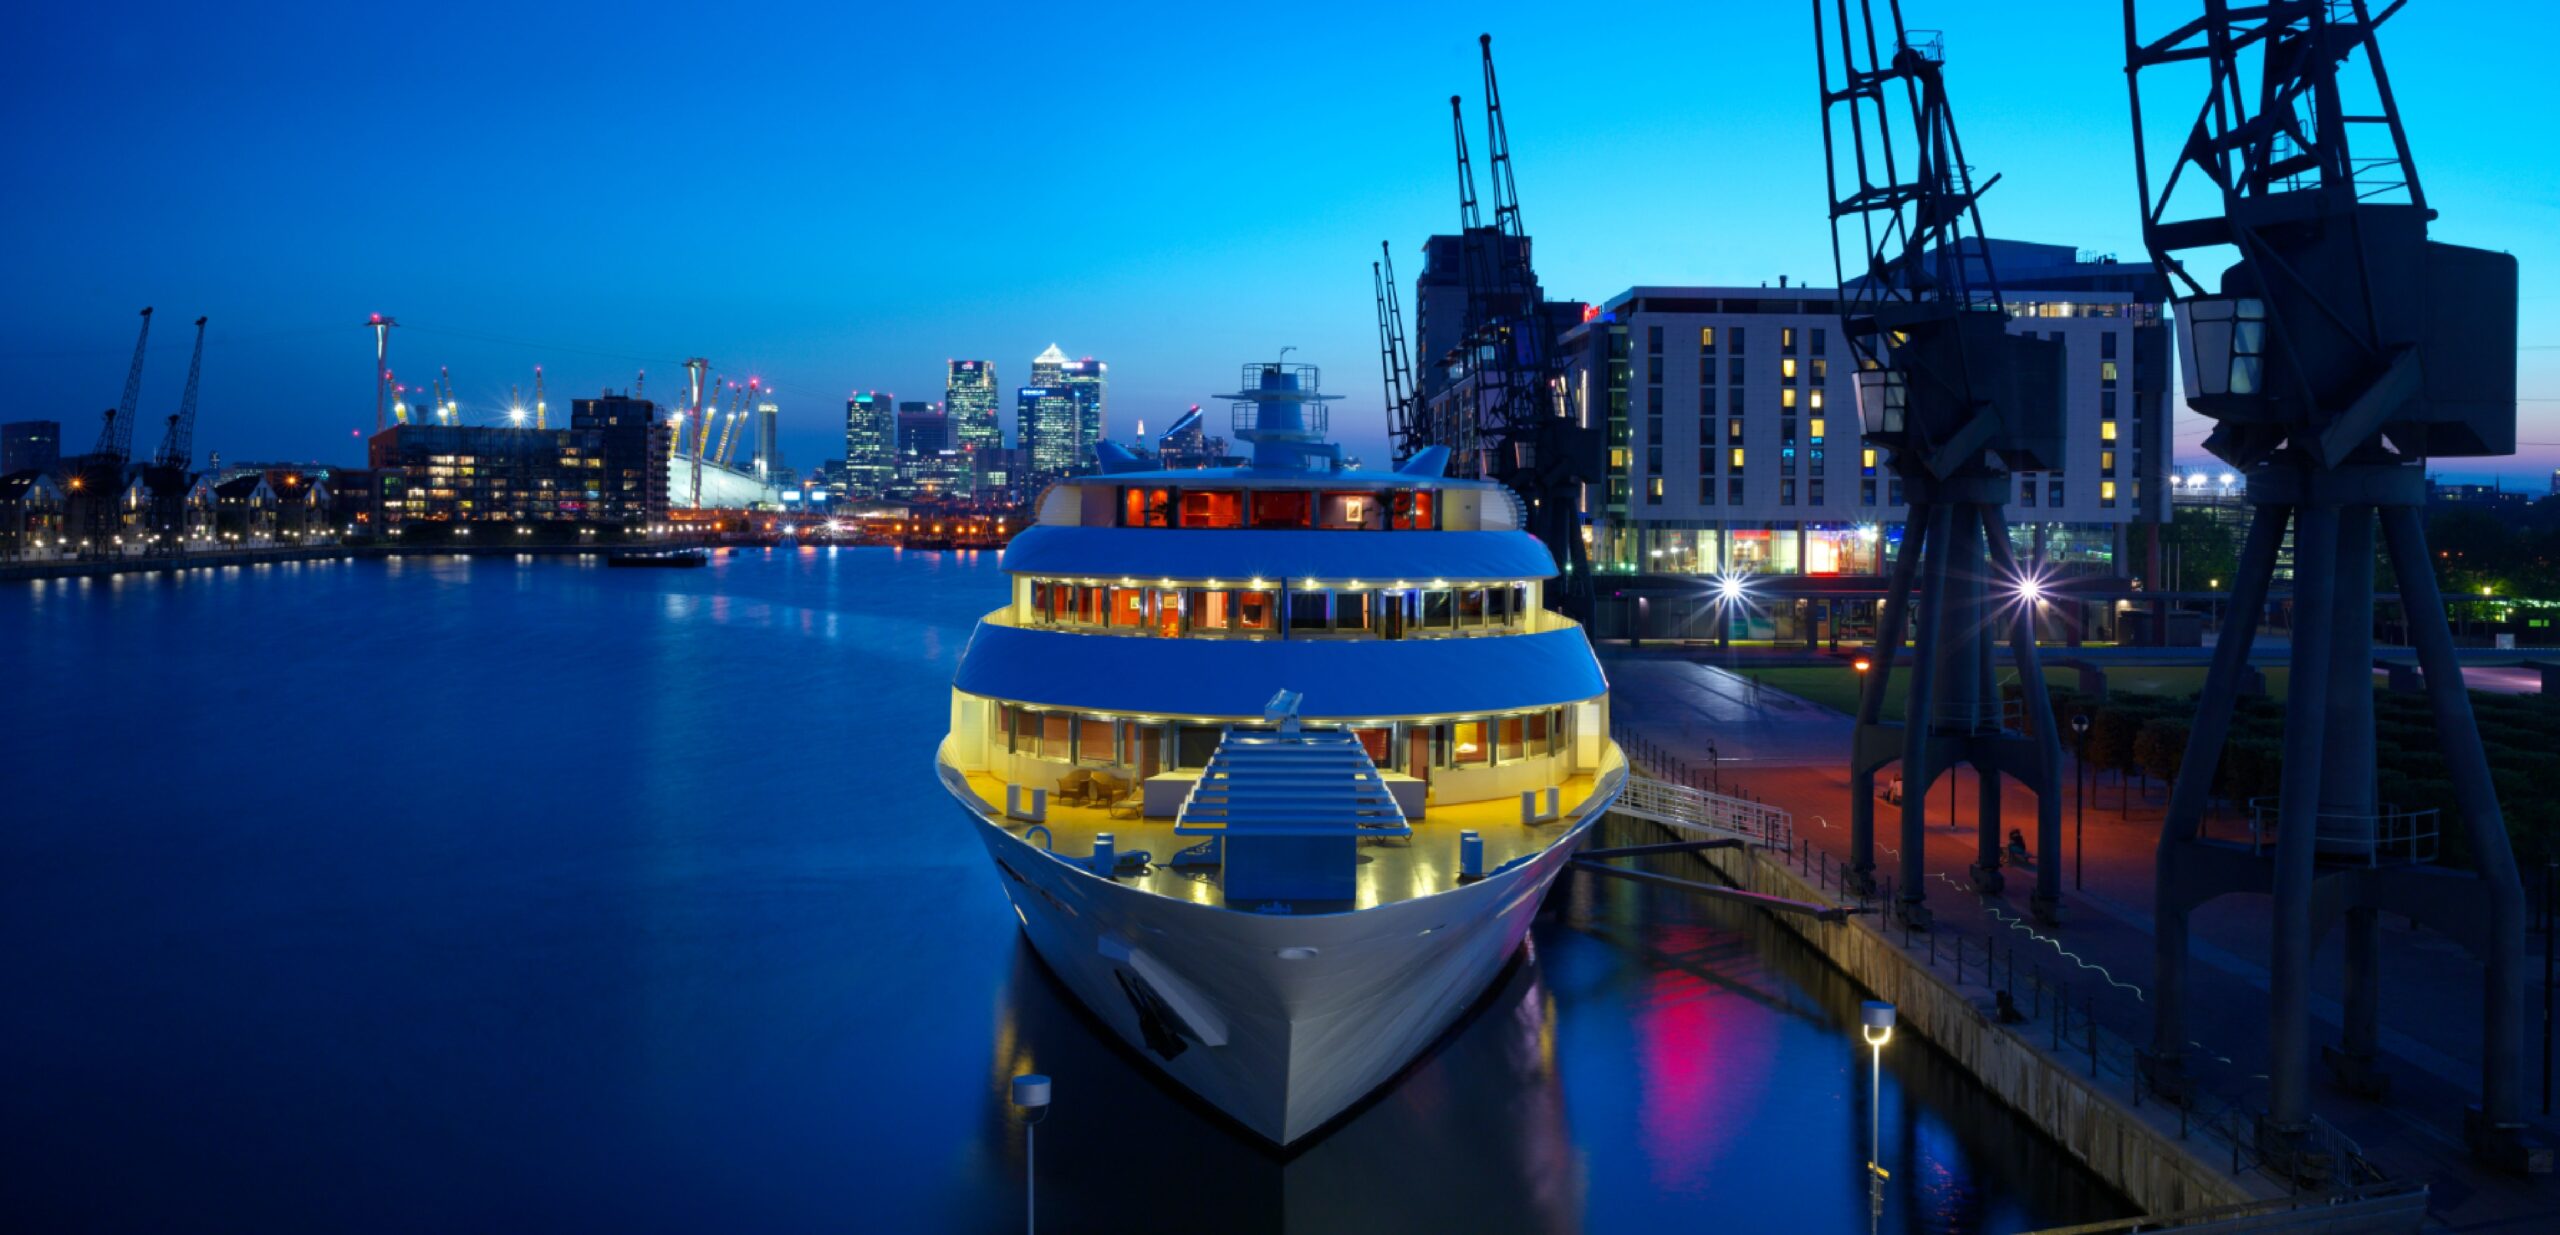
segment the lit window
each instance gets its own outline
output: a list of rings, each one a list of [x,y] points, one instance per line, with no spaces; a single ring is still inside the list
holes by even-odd
[[[1818,411],[1824,407],[1824,392],[1818,388],[1809,392],[1809,404],[1811,408]]]
[[[1781,327],[1781,340],[1782,350],[1792,352],[1795,348],[1795,333],[1793,327]]]
[[[1786,357],[1781,360],[1781,375],[1783,379],[1792,380],[1798,376],[1797,362],[1794,357]]]
[[[1877,451],[1873,448],[1862,449],[1862,467],[1869,468],[1876,466],[1877,458]]]
[[[1813,439],[1819,441],[1825,437],[1826,420],[1821,417],[1813,417],[1810,422],[1810,434]]]
[[[1706,326],[1700,328],[1700,350],[1711,350],[1715,345],[1715,328],[1711,326]]]
[[[2118,431],[2117,422],[2113,420],[2106,420],[2101,422],[2101,436],[2103,441],[2110,442],[2116,441]]]
[[[2118,371],[2117,362],[2112,360],[2101,361],[2101,383],[2112,384],[2118,381]]]
[[[1661,502],[1665,491],[1664,479],[1659,475],[1648,478],[1647,487],[1647,500],[1649,504],[1657,504]]]
[[[1797,390],[1792,387],[1781,388],[1781,403],[1782,409],[1794,409],[1797,405]]]
[[[2100,483],[2100,494],[2102,502],[2111,505],[2116,501],[2117,485],[2115,481],[2105,480]]]
[[[1745,462],[1745,450],[1739,446],[1731,449],[1729,457],[1729,466],[1734,469],[1741,469]]]

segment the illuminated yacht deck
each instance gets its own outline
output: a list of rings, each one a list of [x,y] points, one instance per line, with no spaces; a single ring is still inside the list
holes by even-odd
[[[1512,860],[1542,851],[1566,834],[1595,802],[1605,803],[1609,795],[1596,792],[1623,781],[1625,766],[1613,748],[1595,775],[1578,773],[1555,784],[1560,809],[1554,820],[1524,825],[1518,796],[1457,803],[1430,802],[1423,818],[1410,820],[1411,836],[1362,841],[1353,901],[1337,906],[1300,901],[1297,913],[1359,909],[1432,895],[1458,886],[1460,831],[1476,830],[1485,845],[1484,870],[1491,871]],[[1123,874],[1119,884],[1202,905],[1225,906],[1216,866],[1176,869],[1170,863],[1174,852],[1200,841],[1201,836],[1177,836],[1173,814],[1131,817],[1129,806],[1116,817],[1106,808],[1062,804],[1051,799],[1044,822],[1052,852],[1079,861],[1093,852],[1097,834],[1111,833],[1118,853],[1145,850],[1154,859],[1143,874]],[[938,772],[961,800],[982,817],[1020,838],[1036,825],[1005,817],[1008,783],[987,772],[962,772],[951,765],[946,755],[938,759]]]

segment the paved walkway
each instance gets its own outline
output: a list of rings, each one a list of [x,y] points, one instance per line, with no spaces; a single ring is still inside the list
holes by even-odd
[[[2429,1180],[2438,1218],[2465,1230],[2547,1229],[2560,1212],[2560,1180],[2516,1181],[2478,1169],[2462,1145],[2461,1112],[2479,1086],[2480,967],[2452,942],[2386,917],[2383,934],[2384,1048],[2394,1091],[2386,1103],[2363,1101],[2326,1086],[2326,1071],[2315,1064],[2314,1108],[2394,1173]],[[2134,1044],[2148,1043],[2153,955],[2151,874],[2165,791],[2106,782],[2093,792],[2085,818],[2085,890],[2075,891],[2065,868],[2066,925],[2047,933],[2027,929],[2032,870],[2014,870],[2000,897],[1978,897],[1964,883],[1973,854],[1974,777],[1964,770],[1956,792],[1961,829],[1947,828],[1947,788],[1934,791],[1927,845],[1928,899],[1946,935],[1969,938],[1978,958],[1983,941],[1995,935],[2033,970],[2069,986],[2074,1007],[2087,1006],[2108,1033]],[[1759,688],[1717,666],[1722,653],[1604,650],[1621,730],[1703,766],[1705,741],[1714,740],[1725,784],[1795,812],[1798,835],[1834,861],[1847,857],[1849,717],[1770,688]],[[2191,1009],[2204,1087],[2222,1098],[2262,1108],[2265,1100],[2268,926],[2262,897],[2228,897],[2200,909],[2192,924]],[[2312,1009],[2315,1041],[2337,1041],[2340,944],[2333,933],[2320,952]],[[2003,828],[2034,833],[2034,796],[2013,783],[2003,795]],[[1881,865],[1890,872],[1898,860],[1898,811],[1879,802]],[[2072,787],[2065,782],[2065,861],[2070,857]],[[2539,1023],[2527,1027],[2529,1047],[2540,1047]]]

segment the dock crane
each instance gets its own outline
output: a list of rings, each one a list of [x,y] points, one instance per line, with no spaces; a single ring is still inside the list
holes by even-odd
[[[2060,746],[2034,636],[2043,585],[2014,559],[2004,512],[2014,470],[2047,471],[2063,464],[2064,354],[2060,341],[2013,335],[1980,217],[1979,198],[1999,177],[1977,183],[1962,148],[1944,79],[1943,41],[1934,32],[1905,30],[1899,1],[1814,0],[1814,45],[1840,324],[1855,364],[1864,442],[1883,448],[1910,506],[1879,622],[1873,670],[1864,679],[1850,751],[1852,880],[1871,889],[1876,865],[1875,779],[1882,767],[1899,760],[1902,779],[1897,917],[1912,928],[1926,929],[1925,804],[1929,786],[1962,763],[1976,769],[1979,790],[1972,890],[1988,896],[2003,890],[2000,778],[2013,776],[2036,793],[2039,864],[2029,908],[2041,922],[2059,920],[2061,891]],[[1922,589],[1905,720],[1886,724],[1880,714],[1902,645],[1914,583]],[[2012,730],[1995,679],[1997,642],[2006,633],[2017,665],[2024,712]]]
[[[1484,268],[1486,239],[1476,192],[1473,165],[1466,133],[1462,95],[1451,95],[1450,103],[1460,204],[1459,260],[1465,309],[1459,346],[1443,363],[1461,375],[1458,384],[1471,405],[1462,411],[1446,406],[1424,409],[1425,443],[1448,447],[1453,473],[1466,477],[1481,477],[1487,470],[1480,454],[1481,388],[1475,379],[1483,357],[1482,338],[1487,329],[1486,297],[1490,280]]]
[[[1416,447],[1406,445],[1415,438],[1414,409],[1415,387],[1389,242],[1381,241],[1381,262],[1373,263],[1373,288],[1377,311],[1386,415],[1392,447],[1397,458],[1409,456]]]
[[[81,512],[74,521],[88,545],[104,551],[117,534],[119,504],[130,457],[142,375],[153,308],[141,309],[141,324],[119,405],[103,412],[101,430],[95,445],[71,483]]]
[[[2384,66],[2377,29],[2402,7],[2349,0],[2239,5],[2213,0],[2156,39],[2141,37],[2135,0],[2126,0],[2124,48],[2145,244],[2171,283],[2188,406],[2216,423],[2204,446],[2244,475],[2252,522],[2156,849],[2154,1030],[2140,1064],[2155,1093],[2188,1101],[2188,918],[2204,903],[2231,894],[2270,894],[2267,1103],[2253,1138],[2264,1160],[2299,1183],[2325,1183],[2341,1169],[2310,1108],[2311,1002],[2319,943],[2332,926],[2344,928],[2340,1043],[2318,1052],[2340,1088],[2367,1097],[2382,1092],[2379,932],[2384,911],[2453,938],[2483,965],[2481,1098],[2462,1121],[2471,1152],[2507,1172],[2548,1173],[2553,1156],[2525,1122],[2525,894],[2426,543],[2427,463],[2515,452],[2519,264],[2513,255],[2430,240],[2433,219]],[[2437,864],[2437,804],[2381,801],[2372,680],[2378,530],[2422,677],[2468,869]],[[2279,789],[2239,843],[2210,836],[2203,825],[2253,642],[2288,533],[2292,549],[2288,687]],[[2144,87],[2176,72],[2203,89],[2155,135],[2144,127]],[[2209,254],[2233,259],[2209,290],[2189,264]]]
[[[1600,479],[1601,432],[1565,417],[1550,314],[1532,267],[1532,242],[1524,227],[1489,33],[1479,37],[1485,107],[1487,170],[1493,198],[1493,223],[1481,230],[1468,266],[1468,277],[1490,287],[1490,298],[1469,297],[1483,306],[1468,354],[1475,383],[1468,400],[1481,474],[1505,483],[1523,502],[1526,528],[1547,545],[1559,570],[1559,585],[1551,594],[1566,612],[1588,616],[1595,599],[1581,514],[1584,487]],[[1472,208],[1472,183],[1465,188]]]

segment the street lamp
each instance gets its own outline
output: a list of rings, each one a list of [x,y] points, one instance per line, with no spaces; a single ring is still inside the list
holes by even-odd
[[[1896,1009],[1891,1003],[1872,1000],[1861,1003],[1861,1032],[1863,1040],[1871,1047],[1871,1127],[1870,1156],[1867,1165],[1872,1225],[1880,1221],[1883,1205],[1883,1183],[1890,1175],[1880,1164],[1880,1097],[1881,1049],[1891,1038],[1896,1019]]]
[[[2083,787],[2083,777],[2087,769],[2086,748],[2091,721],[2086,712],[2073,715],[2071,722],[2078,748],[2075,758],[2075,855],[2074,891],[2082,891],[2085,854],[2085,793]]]
[[[1021,1113],[1025,1128],[1026,1170],[1026,1233],[1036,1230],[1036,1165],[1034,1136],[1036,1125],[1046,1115],[1051,1099],[1051,1081],[1045,1074],[1027,1073],[1013,1077],[1011,1087],[1011,1102]]]

